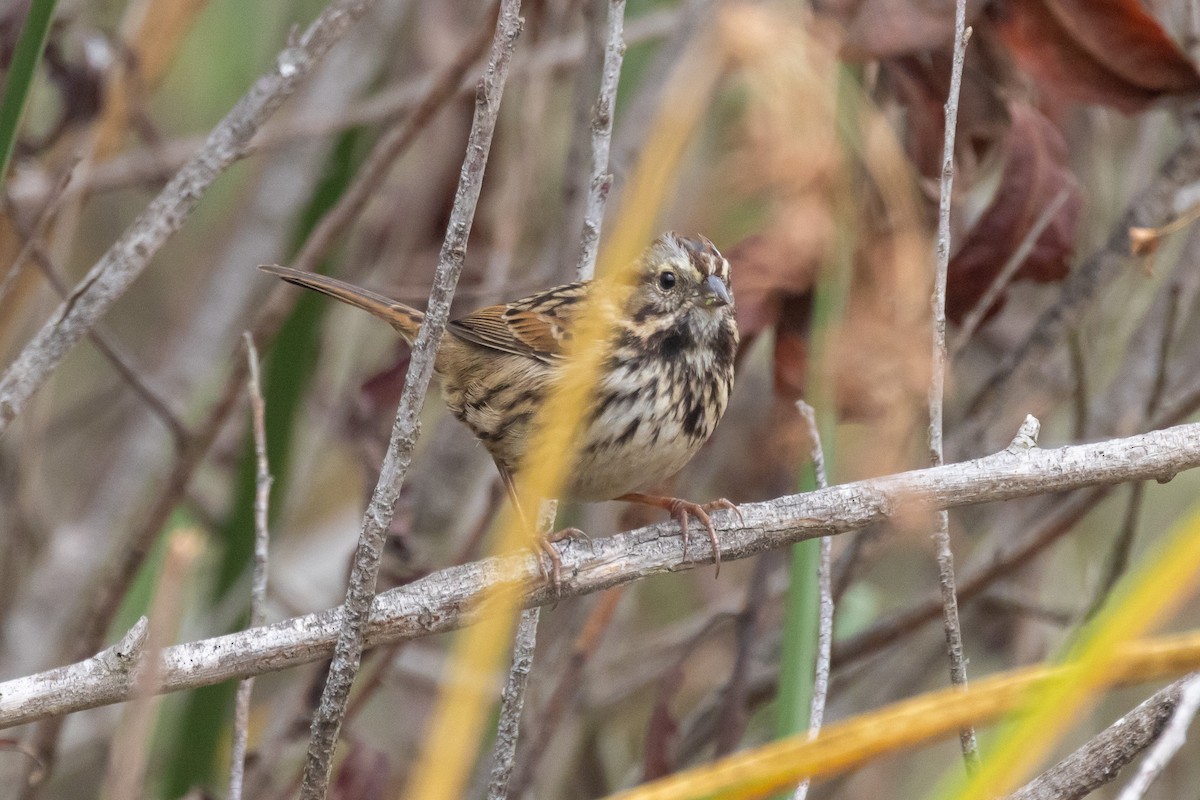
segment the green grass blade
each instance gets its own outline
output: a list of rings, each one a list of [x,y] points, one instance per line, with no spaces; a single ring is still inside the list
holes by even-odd
[[[776,707],[776,735],[782,737],[805,731],[809,725],[818,642],[819,590],[817,575],[820,558],[820,541],[813,539],[792,546],[792,559],[782,635],[779,690]],[[850,287],[854,247],[851,205],[843,199],[836,213],[841,219],[835,253],[818,280],[813,307],[810,366],[806,393],[815,409],[828,474],[832,482],[836,460],[836,398],[829,364],[831,339],[841,327]],[[853,73],[843,68],[839,76],[838,131],[845,153],[856,152],[852,142],[846,139],[855,128],[846,117],[854,115],[858,82]],[[801,480],[799,491],[811,491],[816,488],[815,476],[810,464]]]
[[[4,180],[15,145],[21,119],[25,109],[37,67],[43,53],[56,6],[58,0],[33,0],[17,42],[12,63],[5,81],[3,95],[0,99],[0,181]]]

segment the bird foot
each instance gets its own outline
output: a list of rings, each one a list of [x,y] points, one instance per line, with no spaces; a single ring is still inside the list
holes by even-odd
[[[546,556],[546,561],[541,558],[537,559],[542,576],[550,584],[555,596],[561,595],[562,575],[562,560],[557,548],[552,544],[557,542],[584,539],[594,551],[594,543],[590,536],[580,529],[571,526],[549,534],[539,540],[537,549]]]
[[[689,531],[689,524],[692,517],[696,518],[706,530],[712,547],[716,571],[714,576],[718,578],[721,564],[719,541],[709,513],[719,510],[732,510],[744,524],[743,516],[737,506],[727,499],[721,498],[704,504],[700,504],[678,498],[664,497],[639,493],[630,493],[616,499],[658,507],[667,511],[680,525],[683,544],[683,558],[686,562],[690,536]]]

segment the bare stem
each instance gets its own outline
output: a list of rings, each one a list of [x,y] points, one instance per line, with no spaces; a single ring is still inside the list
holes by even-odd
[[[809,738],[815,738],[821,729],[829,688],[833,634],[834,603],[832,585],[832,540],[830,536],[822,536],[820,542],[820,559],[818,567],[819,607],[818,646],[810,711]],[[804,401],[798,401],[797,407],[806,424],[811,443],[811,455],[817,489],[823,490],[828,488],[823,449],[813,407]],[[805,778],[797,787],[793,795],[793,800],[806,800],[810,781]]]
[[[602,220],[612,177],[607,173],[617,87],[625,46],[622,37],[625,0],[609,0],[608,33],[600,92],[592,118],[592,166],[577,274],[577,280],[591,280],[594,274]],[[519,726],[541,612],[535,608],[525,610],[521,615],[516,633],[512,663],[503,694],[488,795],[488,800],[503,800],[508,796],[509,784],[514,768]],[[553,532],[557,503],[543,500],[538,523],[539,536]]]
[[[532,669],[538,627],[540,620],[540,607],[526,608],[521,614],[514,638],[513,655],[507,680],[502,693],[496,740],[493,747],[492,764],[487,796],[488,800],[504,800],[509,794],[509,787],[515,764],[515,756],[529,675]],[[540,504],[536,528],[538,536],[548,536],[553,532],[558,505],[556,500],[544,500]]]
[[[435,357],[448,319],[451,300],[460,275],[513,50],[522,26],[519,0],[503,0],[487,70],[477,93],[475,111],[454,203],[428,303],[426,315],[412,349],[412,357],[379,479],[365,514],[340,620],[338,637],[325,688],[313,718],[300,793],[301,800],[322,800],[327,794],[335,746],[345,714],[349,692],[360,665],[385,540],[420,431],[419,415],[433,372]]]
[[[502,695],[501,711],[493,754],[492,768],[487,795],[488,800],[503,800],[508,797],[510,780],[513,773],[521,713],[524,707],[525,693],[532,667],[541,607],[527,608],[521,614],[516,633],[511,667]]]
[[[626,0],[610,0],[608,12],[608,34],[604,57],[602,78],[598,97],[594,107],[591,125],[592,143],[592,156],[589,188],[586,201],[578,267],[579,280],[590,279],[594,274],[606,202],[614,178],[609,172],[609,160],[617,91],[625,48],[623,29]]]
[[[945,311],[947,275],[950,256],[950,218],[954,173],[954,146],[965,49],[971,32],[965,25],[965,0],[956,0],[955,33],[950,89],[945,108],[945,122],[937,239],[937,262],[932,300],[933,330],[932,376],[929,397],[929,436],[931,463],[936,466],[943,464],[943,403],[947,356]],[[967,687],[967,675],[956,593],[953,556],[950,543],[948,512],[940,511],[937,515],[937,526],[934,532],[945,631],[951,679],[956,686]],[[978,754],[974,728],[966,727],[959,734],[965,763],[969,772],[978,768]]]
[[[256,492],[254,506],[255,544],[249,627],[254,628],[264,625],[267,587],[269,538],[268,519],[270,490],[273,481],[268,462],[265,426],[265,405],[261,390],[258,353],[251,335],[248,331],[244,335],[249,373],[248,391],[250,396],[256,463]],[[236,700],[228,800],[241,800],[244,778],[253,677],[247,677],[239,685]]]

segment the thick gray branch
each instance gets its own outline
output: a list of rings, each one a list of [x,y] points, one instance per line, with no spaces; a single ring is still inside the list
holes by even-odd
[[[180,170],[95,265],[0,378],[0,436],[79,339],[89,332],[143,271],[160,248],[180,228],[213,182],[243,155],[245,147],[260,127],[298,86],[355,20],[359,18],[375,0],[336,0],[328,5],[295,45],[280,52],[274,69],[260,78],[208,136],[202,148]]]
[[[1121,439],[1049,450],[1037,448],[1027,436],[1001,452],[976,460],[835,486],[827,489],[743,506],[744,524],[726,512],[715,516],[723,560],[735,560],[819,536],[856,530],[886,518],[1094,486],[1152,479],[1167,480],[1179,472],[1200,466],[1200,422]],[[524,607],[557,602],[560,598],[545,587],[533,556],[522,553],[449,568],[376,597],[366,635],[367,647],[454,630],[477,621],[479,600],[486,590],[501,582],[516,583]],[[341,608],[302,616],[259,628],[168,648],[163,652],[163,691],[178,691],[283,669],[330,657],[341,625]],[[684,564],[677,525],[665,522],[594,541],[594,552],[585,544],[570,543],[563,548],[562,597],[584,595],[651,575],[684,570],[712,562],[711,552]],[[133,682],[121,674],[97,674],[87,661],[0,684],[0,728],[121,701],[129,697]],[[698,556],[703,548],[693,543],[690,553]]]

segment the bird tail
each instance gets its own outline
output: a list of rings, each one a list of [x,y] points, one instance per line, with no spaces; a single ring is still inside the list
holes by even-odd
[[[372,292],[324,275],[276,265],[260,265],[259,270],[275,275],[290,283],[319,292],[366,311],[386,321],[410,344],[414,340],[425,315],[420,311]]]

